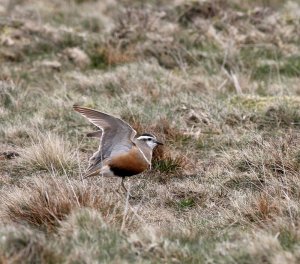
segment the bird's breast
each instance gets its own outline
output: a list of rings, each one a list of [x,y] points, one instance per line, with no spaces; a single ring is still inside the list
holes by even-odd
[[[112,157],[108,163],[110,169],[114,174],[114,175],[122,177],[135,175],[140,173],[147,169],[149,166],[149,164],[145,159],[141,153],[137,148],[138,147],[134,147],[127,152],[128,153],[123,153]]]

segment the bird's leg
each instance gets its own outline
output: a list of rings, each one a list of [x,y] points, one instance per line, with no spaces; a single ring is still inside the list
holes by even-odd
[[[130,191],[129,193],[124,184],[124,181],[125,177],[122,177],[121,185],[123,189],[124,189],[127,194],[128,192],[129,197],[132,198],[136,198],[130,194]]]
[[[127,194],[128,191],[125,186],[124,183],[124,181],[125,177],[122,177],[121,185],[122,187],[125,191]]]

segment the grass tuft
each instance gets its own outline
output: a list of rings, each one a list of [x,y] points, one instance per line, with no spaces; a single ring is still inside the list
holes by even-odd
[[[56,171],[60,173],[64,173],[69,172],[75,168],[76,166],[75,150],[71,148],[71,145],[62,138],[55,134],[47,133],[37,132],[34,138],[31,136],[31,146],[20,149],[21,161],[22,165],[32,169],[33,170],[45,170],[49,172]]]
[[[153,159],[152,163],[153,169],[154,169],[162,173],[170,174],[179,173],[187,167],[187,160],[184,156],[174,155],[174,151],[170,150],[160,147],[155,150],[153,154]]]
[[[31,229],[25,226],[21,225],[8,225],[6,226],[0,226],[0,234],[1,238],[0,243],[0,261],[3,263],[44,263],[54,263],[61,262],[62,258],[53,250],[49,246],[48,248],[45,235],[36,229]]]
[[[62,221],[75,210],[79,208],[86,207],[99,210],[108,223],[119,225],[123,222],[122,209],[122,205],[118,201],[117,197],[112,193],[106,193],[105,189],[101,190],[95,186],[86,186],[85,183],[79,181],[60,179],[54,176],[50,178],[35,178],[24,183],[22,187],[16,187],[6,194],[1,193],[2,209],[0,212],[1,218],[18,223],[25,223],[36,228],[50,232],[55,231]]]
[[[134,259],[134,254],[129,249],[129,245],[126,240],[125,236],[120,233],[117,229],[106,223],[101,215],[98,211],[90,209],[79,209],[68,216],[59,229],[58,232],[61,237],[60,243],[65,247],[58,249],[58,250],[61,255],[66,255],[67,262],[85,262],[87,263],[95,259],[101,262],[109,262],[111,261],[118,262],[125,259]]]

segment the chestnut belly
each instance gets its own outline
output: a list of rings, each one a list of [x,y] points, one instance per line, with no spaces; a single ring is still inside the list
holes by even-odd
[[[109,167],[115,176],[124,177],[132,176],[140,173],[146,170],[149,166],[149,165],[138,150],[136,149],[132,149],[127,153],[116,156],[112,158],[108,164]]]

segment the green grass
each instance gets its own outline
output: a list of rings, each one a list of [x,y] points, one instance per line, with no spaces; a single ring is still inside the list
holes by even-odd
[[[298,56],[292,56],[287,58],[283,66],[281,68],[280,66],[279,72],[281,75],[289,77],[299,77],[300,75],[300,57]]]
[[[266,65],[258,66],[255,70],[252,75],[254,79],[263,80],[267,78],[269,79],[272,78],[277,78],[278,76],[295,77],[299,77],[300,73],[300,58],[298,57],[291,57],[281,62],[282,65]]]
[[[182,168],[182,160],[178,158],[174,158],[168,157],[162,160],[154,162],[153,169],[155,169],[163,173],[174,173],[180,169]]]
[[[193,207],[195,204],[194,200],[191,198],[186,198],[188,199],[184,199],[179,202],[178,203],[179,207],[183,209],[187,209]]]
[[[296,245],[298,245],[300,241],[299,242],[299,237],[297,237],[296,233],[292,230],[287,229],[283,229],[280,233],[278,237],[280,244],[284,250],[287,250],[292,251]]]

